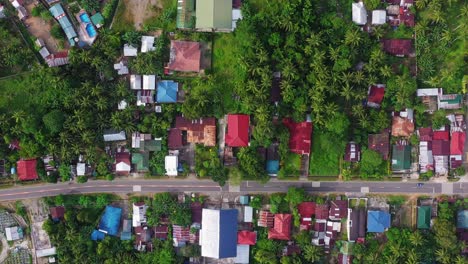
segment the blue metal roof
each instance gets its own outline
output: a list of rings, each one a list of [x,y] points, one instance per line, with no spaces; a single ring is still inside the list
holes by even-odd
[[[219,242],[220,240],[219,251],[219,258],[225,258],[236,257],[237,253],[237,220],[238,210],[234,209],[229,209],[227,210],[220,210],[220,237]]]
[[[61,15],[65,13],[61,5],[62,4],[55,4],[57,5],[53,5],[49,10],[53,16],[55,18],[56,18]]]
[[[377,233],[381,233],[383,232],[390,227],[390,215],[388,212],[380,211],[368,211],[367,227],[367,231],[370,232]]]
[[[457,228],[461,228],[468,229],[468,210],[462,210],[457,213]]]
[[[99,226],[99,230],[103,230],[103,231],[107,232],[108,235],[111,235],[116,236],[119,230],[122,211],[122,209],[120,208],[110,206],[106,206],[106,208],[104,214],[101,219]]]
[[[78,36],[72,25],[69,19],[66,15],[61,5],[59,4],[55,4],[57,5],[52,6],[49,10],[51,13],[57,20],[61,26],[65,33],[72,47],[73,45],[74,47],[75,43],[74,38]]]
[[[105,238],[105,234],[97,230],[94,230],[91,235],[91,240],[95,241],[102,240]]]
[[[165,80],[163,81],[159,81],[157,84],[157,96],[156,101],[159,103],[176,103],[177,101],[178,83],[174,81],[170,80]]]
[[[267,160],[266,165],[266,170],[268,174],[277,174],[279,170],[279,161],[277,160]]]

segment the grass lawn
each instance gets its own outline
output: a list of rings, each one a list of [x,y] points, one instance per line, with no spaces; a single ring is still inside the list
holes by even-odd
[[[134,26],[133,25],[133,21],[130,17],[126,15],[126,1],[124,0],[120,0],[115,13],[113,20],[112,28],[116,31],[123,32],[128,31],[135,30]]]
[[[238,48],[234,34],[219,34],[214,37],[212,67],[216,82],[219,84],[219,87],[223,87],[223,103],[225,112],[236,112],[240,110],[240,104],[233,97],[235,86],[244,83],[245,73],[239,66],[237,54],[238,54],[237,48]]]
[[[344,143],[316,129],[313,134],[312,147],[312,151],[310,161],[309,170],[310,176],[334,176],[338,175],[340,171],[340,167],[339,160],[343,156],[344,152]]]
[[[295,179],[299,178],[299,174],[301,166],[301,155],[294,153],[289,152],[285,160],[281,160],[281,168],[278,174],[278,178],[281,179]]]

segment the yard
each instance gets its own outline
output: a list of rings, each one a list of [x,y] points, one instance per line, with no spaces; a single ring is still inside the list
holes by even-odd
[[[176,2],[175,0],[120,0],[114,17],[112,27],[114,30],[122,32],[134,30],[145,30],[145,27],[147,24],[151,26],[152,23],[157,20],[160,15],[164,13],[164,10],[169,10],[174,9]],[[161,20],[167,20],[162,18]]]
[[[344,143],[316,129],[313,134],[312,147],[312,151],[311,155],[309,168],[310,176],[337,176],[340,172],[340,160],[344,153]]]
[[[281,161],[282,166],[278,174],[278,178],[281,179],[297,179],[299,176],[300,171],[301,167],[301,155],[294,153],[289,152],[287,156],[284,160]]]

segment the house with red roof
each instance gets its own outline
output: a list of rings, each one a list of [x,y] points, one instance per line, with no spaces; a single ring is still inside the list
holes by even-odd
[[[309,202],[311,201],[307,202],[303,202],[298,205],[298,212],[300,216],[300,230],[308,230],[311,228],[312,222],[312,218],[315,214],[315,209],[316,205],[315,202]]]
[[[188,72],[199,72],[200,68],[201,50],[199,42],[185,41],[180,41],[172,40],[170,50],[170,59],[167,67],[169,71]]]
[[[444,175],[448,173],[449,166],[450,144],[450,134],[448,128],[444,127],[443,129],[433,132],[432,145],[432,151],[434,162],[435,173],[439,175]]]
[[[203,144],[205,146],[216,146],[216,119],[211,117],[194,119],[188,119],[182,116],[177,116],[175,123],[175,128],[187,132],[187,143]],[[177,139],[178,142],[183,140],[182,139]],[[179,135],[182,136],[181,132]]]
[[[268,239],[286,240],[290,240],[291,226],[292,215],[290,214],[275,214],[274,220],[274,224],[273,228],[270,229],[268,233]]]
[[[370,134],[368,137],[368,148],[377,152],[381,155],[384,160],[388,160],[389,156],[390,143],[390,139],[389,132],[386,130],[378,134]]]
[[[434,161],[432,149],[432,142],[434,133],[433,132],[432,128],[428,127],[430,128],[419,128],[417,132],[419,136],[420,141],[419,146],[419,169],[421,173],[425,173],[429,171],[433,171],[434,169]]]
[[[463,156],[466,137],[466,133],[465,132],[455,131],[456,132],[452,132],[450,146],[450,167],[451,169],[455,169],[461,166],[463,162],[462,157]]]
[[[414,122],[414,113],[413,109],[405,109],[405,111],[396,111],[392,112],[392,136],[397,137],[410,137],[414,131],[415,127]]]
[[[115,156],[115,161],[114,166],[115,172],[119,175],[127,175],[130,173],[131,169],[131,157],[129,152],[124,150],[121,151],[116,153]]]
[[[332,220],[339,220],[346,217],[348,212],[347,213],[348,206],[348,202],[345,200],[335,200],[330,202],[329,218]]]
[[[48,210],[50,210],[50,214],[53,221],[57,222],[63,219],[64,219],[65,208],[62,206],[55,206],[57,207],[52,207]]]
[[[383,84],[377,84],[369,86],[368,92],[367,105],[369,107],[376,108],[380,108],[382,102],[384,97],[385,91],[385,85]]]
[[[29,159],[27,160],[19,160],[17,163],[17,171],[18,179],[22,181],[33,180],[34,180],[38,179],[38,175],[36,169],[37,163],[36,159]]]
[[[354,142],[348,142],[345,149],[344,160],[350,162],[359,162],[361,157],[361,154],[360,145]]]
[[[256,243],[257,237],[257,233],[253,231],[247,231],[243,230],[245,231],[239,231],[237,235],[237,244],[244,245],[255,245]]]
[[[412,40],[410,39],[384,39],[382,42],[383,47],[384,51],[390,54],[395,56],[402,57],[409,56],[412,52]]]
[[[274,225],[274,220],[275,216],[271,212],[262,210],[262,211],[259,212],[258,226],[272,228]]]
[[[315,209],[315,214],[316,222],[320,220],[327,220],[329,215],[329,206],[326,202],[325,204],[317,204]]]
[[[290,151],[302,155],[309,155],[311,151],[311,146],[312,140],[311,142],[312,132],[313,127],[311,121],[307,121],[296,123],[290,118],[284,118],[283,123],[288,129],[290,133],[289,144]]]
[[[245,147],[249,145],[249,137],[250,119],[249,115],[241,114],[228,114],[227,117],[227,132],[225,136],[225,142],[227,146],[232,147]]]

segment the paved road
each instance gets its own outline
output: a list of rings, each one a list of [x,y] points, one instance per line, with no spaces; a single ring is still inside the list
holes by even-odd
[[[210,181],[194,180],[117,180],[112,182],[106,181],[91,181],[84,184],[70,183],[47,184],[30,186],[22,186],[0,190],[0,201],[14,200],[52,196],[63,194],[98,193],[102,192],[125,194],[152,193],[169,191],[170,192],[196,192],[200,193],[223,192],[255,193],[260,192],[285,192],[289,186],[303,187],[308,192],[326,193],[330,192],[345,193],[395,193],[418,194],[445,194],[449,195],[453,194],[468,195],[468,183],[426,183],[419,189],[416,183],[402,182],[305,182],[297,181],[293,182],[275,181],[271,181],[265,184],[250,181],[242,182],[241,186],[225,186],[221,188],[215,183]]]

